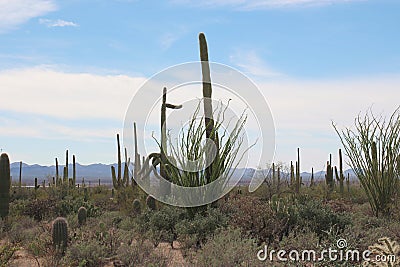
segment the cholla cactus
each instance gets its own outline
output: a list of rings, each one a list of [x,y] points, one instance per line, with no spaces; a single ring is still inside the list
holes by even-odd
[[[371,252],[370,261],[364,261],[362,266],[373,266],[392,267],[400,265],[400,245],[396,241],[392,241],[387,237],[378,239],[378,243],[368,247]],[[376,261],[376,257],[372,257],[378,255],[381,257],[382,261]],[[385,261],[382,259],[386,259]]]

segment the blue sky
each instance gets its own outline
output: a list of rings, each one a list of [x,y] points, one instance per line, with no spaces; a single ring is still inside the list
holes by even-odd
[[[237,68],[255,81],[268,100],[275,120],[276,134],[276,162],[295,160],[297,146],[302,148],[302,170],[322,169],[330,152],[336,156],[340,143],[331,125],[332,119],[340,125],[350,126],[354,116],[372,106],[377,113],[390,114],[398,104],[400,80],[400,37],[398,29],[400,22],[400,2],[380,0],[213,0],[201,1],[184,0],[162,1],[118,0],[110,1],[0,0],[0,111],[0,147],[9,153],[12,161],[22,160],[28,163],[52,164],[55,157],[63,158],[65,149],[69,148],[82,164],[99,162],[108,163],[115,161],[115,133],[121,132],[124,113],[135,89],[147,78],[168,66],[198,60],[198,32],[205,32],[208,41],[210,60]]]

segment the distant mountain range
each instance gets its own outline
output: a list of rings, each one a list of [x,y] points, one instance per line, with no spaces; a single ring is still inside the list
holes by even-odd
[[[77,163],[76,166],[77,179],[79,183],[83,177],[87,181],[92,181],[97,182],[100,178],[102,183],[111,183],[111,166],[117,167],[117,164],[105,164],[97,163],[99,164],[82,165]],[[42,166],[37,164],[31,165],[23,163],[22,166],[22,182],[29,184],[33,184],[34,178],[38,178],[40,182],[44,179],[54,177],[55,175],[55,166]],[[238,168],[233,173],[233,178],[238,178],[242,176],[240,183],[248,183],[256,170],[253,168]],[[13,182],[17,182],[19,178],[19,170],[20,162],[15,162],[11,164],[11,174]],[[313,174],[316,181],[325,179],[325,171],[320,171]],[[303,181],[309,181],[311,177],[311,173],[303,172],[301,174]],[[352,169],[344,171],[345,177],[349,172],[351,179],[355,179],[355,175]],[[62,177],[64,165],[59,165],[59,175]],[[69,166],[69,176],[72,177],[72,163]],[[282,179],[289,176],[288,174],[282,172],[281,175]],[[268,170],[263,170],[262,172],[264,176],[268,174]]]

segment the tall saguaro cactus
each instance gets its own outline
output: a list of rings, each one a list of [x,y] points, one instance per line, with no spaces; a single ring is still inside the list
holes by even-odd
[[[120,143],[119,134],[117,134],[117,143],[118,163],[117,170],[118,170],[117,174],[116,174],[114,166],[111,166],[112,178],[113,183],[113,187],[118,190],[122,185],[121,172],[121,158]]]
[[[339,174],[336,166],[335,167],[335,174],[336,178],[339,183],[340,191],[340,193],[343,197],[344,191],[344,181],[345,179],[343,171],[343,167],[342,152],[340,148],[339,151]]]
[[[1,218],[5,218],[8,214],[9,212],[9,208],[10,192],[9,194],[11,184],[10,169],[10,163],[8,155],[6,153],[2,153],[0,157],[0,214]]]
[[[75,155],[73,155],[73,173],[72,186],[75,187],[76,181],[76,164]]]
[[[59,159],[55,158],[55,162],[56,174],[56,186],[59,186],[60,182],[59,171],[58,160]]]
[[[334,188],[335,183],[334,182],[333,173],[333,169],[331,165],[331,160],[329,161],[327,161],[327,168],[325,177],[326,183],[328,190],[328,198],[332,192]]]
[[[215,143],[217,153],[219,150],[218,138],[214,128],[213,110],[212,103],[212,90],[210,70],[209,63],[207,42],[204,33],[200,33],[199,36],[200,54],[202,74],[203,88],[203,95],[204,115],[204,119],[206,131],[206,137]],[[211,179],[212,173],[212,168],[213,164],[209,164],[205,171],[205,177],[208,183]],[[212,160],[208,157],[207,162],[209,162]]]
[[[68,181],[69,176],[68,175],[68,170],[69,166],[68,161],[68,150],[66,150],[66,163],[65,167],[66,167],[65,171],[65,175],[64,180],[63,182],[67,183]]]
[[[168,163],[167,155],[167,141],[166,128],[167,130],[166,121],[166,110],[167,108],[172,109],[178,109],[182,108],[182,105],[176,105],[167,103],[167,89],[165,86],[163,89],[163,93],[161,109],[161,131],[160,154],[160,176],[167,180],[167,181],[171,181],[167,174],[165,168]],[[164,182],[161,182],[161,187],[160,187],[163,191],[162,190],[161,195],[165,195],[166,196],[170,194],[171,190],[170,185]]]
[[[120,144],[119,134],[117,134],[117,140],[118,160],[118,165],[117,167],[118,173],[116,174],[114,166],[111,166],[111,170],[113,185],[113,187],[117,190],[123,187],[125,187],[129,185],[129,171],[128,166],[130,159],[127,158],[127,153],[125,149],[125,161],[124,172],[124,176],[121,175],[122,171],[121,149]]]
[[[20,161],[19,172],[19,187],[23,186],[22,185],[22,161]]]
[[[136,179],[140,178],[139,177],[139,173],[141,168],[140,161],[140,156],[138,152],[137,132],[136,127],[136,122],[134,122],[134,150],[135,148],[134,154],[135,152],[134,161],[134,168],[133,177]],[[132,180],[132,185],[135,185],[134,180]]]
[[[297,153],[296,170],[296,178],[295,183],[296,181],[295,190],[296,194],[299,194],[300,192],[301,183],[300,168],[300,148],[297,148]]]

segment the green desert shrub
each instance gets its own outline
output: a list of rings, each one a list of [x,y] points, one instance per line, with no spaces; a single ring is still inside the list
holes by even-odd
[[[281,213],[282,216],[276,216],[276,212],[272,206],[267,202],[263,201],[258,198],[247,196],[242,197],[238,197],[234,199],[229,199],[228,201],[221,203],[220,208],[223,213],[227,214],[229,225],[234,227],[241,228],[244,232],[249,234],[253,238],[257,240],[259,244],[265,242],[270,245],[274,240],[278,240],[288,231],[290,219],[288,214]]]
[[[119,247],[117,251],[117,257],[124,265],[128,267],[139,266],[168,266],[168,260],[165,256],[160,253],[155,252],[154,247],[147,242],[141,243],[134,242],[130,245],[124,244]]]
[[[230,228],[220,229],[213,235],[209,237],[209,238],[197,255],[197,259],[196,266],[266,266],[261,262],[257,260],[257,252],[259,249],[256,240],[245,236],[240,229]]]
[[[33,218],[26,216],[21,216],[17,217],[11,219],[13,220],[9,222],[10,224],[10,229],[8,232],[8,239],[9,239],[11,243],[28,243],[37,235],[41,232],[41,230]]]
[[[306,199],[301,201],[297,204],[298,214],[298,220],[297,225],[302,228],[308,228],[315,232],[321,237],[325,234],[324,233],[333,227],[335,227],[340,230],[343,230],[347,225],[351,224],[350,216],[344,213],[336,213],[333,211],[319,200],[310,199]]]
[[[106,248],[98,243],[96,240],[90,239],[84,241],[75,243],[68,247],[65,255],[62,260],[62,263],[66,266],[76,266],[95,267],[100,266],[104,263],[106,255]]]
[[[208,208],[205,213],[198,213],[192,218],[188,218],[181,221],[176,224],[176,232],[182,248],[187,249],[199,249],[209,236],[210,236],[219,228],[223,227],[227,225],[227,217],[222,214],[220,210],[213,208]]]
[[[175,240],[177,236],[175,228],[175,225],[185,217],[185,213],[184,209],[169,206],[165,206],[158,210],[154,211],[150,210],[146,210],[139,216],[135,218],[135,231],[138,237],[144,239],[148,239],[156,246],[161,242],[167,242],[171,243]]]

